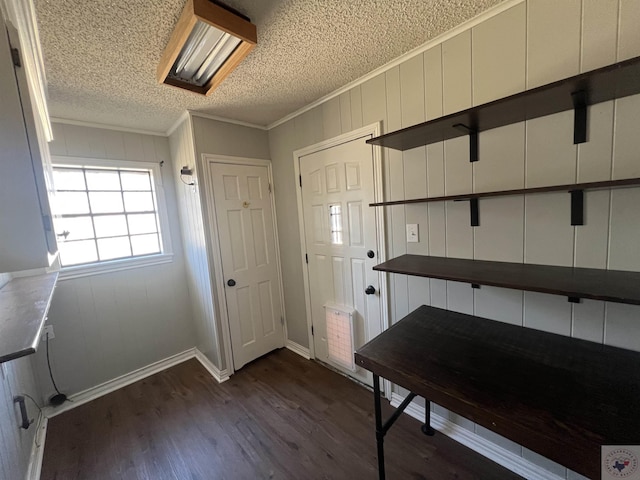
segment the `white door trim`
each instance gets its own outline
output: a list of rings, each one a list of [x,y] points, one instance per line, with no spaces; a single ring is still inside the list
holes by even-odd
[[[218,300],[217,309],[220,316],[227,369],[230,376],[235,370],[233,360],[231,344],[231,336],[228,312],[226,302],[226,295],[224,287],[224,278],[222,268],[222,256],[219,239],[219,227],[217,222],[214,196],[211,182],[209,165],[213,163],[267,167],[269,183],[272,189],[270,198],[273,214],[273,223],[277,271],[280,290],[280,298],[282,315],[284,319],[283,332],[283,344],[286,344],[287,334],[287,325],[285,308],[281,267],[275,203],[275,195],[271,160],[240,157],[204,153],[202,157],[205,172],[204,177],[206,193],[207,213],[211,230],[211,244],[213,263],[213,273]]]
[[[300,171],[300,158],[304,156],[354,140],[368,136],[373,137],[379,136],[381,131],[381,121],[295,151],[293,157],[295,175],[297,204],[301,252],[301,261],[303,269],[304,288],[310,358],[315,358],[315,352],[313,338],[311,332],[311,303],[309,291],[309,274],[305,256],[306,245],[302,193],[299,185]],[[382,159],[381,148],[373,146],[374,172],[374,202],[383,201],[383,194]],[[376,207],[375,211],[378,252],[378,260],[383,263],[386,259],[385,226],[384,209]],[[388,294],[387,275],[379,272],[379,287],[381,306],[381,314],[382,330],[386,330],[389,326],[388,303]],[[390,384],[385,380],[384,392],[390,392]]]

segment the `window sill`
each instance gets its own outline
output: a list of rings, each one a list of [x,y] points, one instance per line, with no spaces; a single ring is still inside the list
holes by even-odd
[[[96,275],[146,267],[156,265],[169,263],[173,261],[173,253],[160,254],[137,258],[116,260],[98,264],[64,267],[60,270],[59,281]]]

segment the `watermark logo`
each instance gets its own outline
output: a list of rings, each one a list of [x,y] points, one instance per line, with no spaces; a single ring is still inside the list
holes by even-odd
[[[640,477],[640,446],[602,446],[602,480],[617,479],[621,479],[634,480]]]

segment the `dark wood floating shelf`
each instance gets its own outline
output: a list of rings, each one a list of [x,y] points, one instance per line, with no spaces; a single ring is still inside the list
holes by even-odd
[[[367,143],[402,151],[519,122],[570,110],[576,109],[576,124],[581,123],[582,129],[586,128],[586,106],[640,93],[640,57],[631,59],[503,98],[371,139]],[[574,139],[575,144],[586,140],[586,131],[582,131],[582,139]]]
[[[600,478],[601,445],[640,445],[640,409],[636,408],[640,392],[640,353],[426,306],[422,306],[359,349],[355,355],[357,365],[506,437],[589,478]]]
[[[573,300],[581,298],[640,305],[640,273],[614,270],[607,270],[514,263],[415,255],[402,255],[373,267],[374,270],[416,276],[426,277],[483,285],[545,293],[566,296]]]
[[[14,278],[0,289],[0,363],[5,362],[34,353],[39,343],[42,329],[50,304],[57,279],[59,273],[50,273],[41,275]]]
[[[469,200],[475,199],[506,196],[564,191],[567,192],[583,190],[594,190],[599,189],[624,187],[640,185],[640,178],[631,178],[627,179],[584,183],[571,184],[508,190],[462,194],[401,200],[372,203],[368,205],[372,207],[434,202]]]

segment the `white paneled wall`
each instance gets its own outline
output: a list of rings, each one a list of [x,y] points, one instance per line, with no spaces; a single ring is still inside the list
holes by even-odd
[[[175,183],[177,195],[177,204],[180,214],[180,223],[184,245],[187,281],[192,305],[194,323],[197,334],[197,347],[212,363],[222,370],[225,366],[221,348],[219,348],[221,336],[216,326],[216,316],[214,312],[213,291],[207,249],[206,234],[204,228],[202,208],[198,191],[201,185],[187,186],[176,174]],[[169,139],[173,171],[178,172],[184,166],[194,169],[195,174],[196,167],[193,134],[190,119],[186,119],[171,135]],[[189,177],[184,177],[184,181],[189,183]]]
[[[52,155],[88,157],[160,163],[165,162],[161,170],[166,199],[174,259],[169,263],[58,281],[47,321],[54,326],[55,338],[50,341],[51,357],[57,385],[65,394],[74,394],[191,348],[196,344],[185,274],[168,140],[162,137],[62,124],[53,124],[54,140],[50,145]],[[46,399],[54,392],[47,372],[45,349],[43,344],[34,357],[39,383]]]
[[[39,390],[35,382],[31,359],[27,357],[23,357],[0,365],[0,478],[10,480],[14,479],[19,480],[25,478],[27,472],[33,443],[36,433],[39,414],[37,407],[27,398],[25,399],[29,418],[35,420],[27,431],[19,427],[21,420],[18,405],[13,403],[13,398],[18,395],[28,395],[36,399],[40,397]]]
[[[640,2],[632,0],[531,0],[522,2],[442,42],[270,131],[279,219],[288,219],[279,228],[290,338],[303,345],[307,345],[304,298],[296,286],[302,285],[302,267],[297,254],[301,249],[296,222],[293,150],[382,119],[384,132],[391,131],[619,61],[640,55]],[[586,193],[586,225],[571,227],[569,194],[555,193],[480,200],[480,227],[470,228],[467,202],[449,202],[387,207],[387,240],[390,257],[411,253],[466,258],[640,271],[640,187]],[[384,150],[385,200],[623,178],[640,176],[636,131],[640,118],[640,95],[589,107],[589,143],[573,146],[573,113],[567,112],[480,133],[480,162],[469,163],[467,138],[456,139],[404,152]],[[390,274],[390,311],[393,322],[423,303],[519,325],[640,351],[640,307],[591,301],[571,305],[564,297],[487,287],[476,289],[464,284]],[[436,406],[436,411],[487,439],[568,479],[579,478],[575,474],[523,448]],[[405,223],[419,224],[420,243],[405,243]]]

